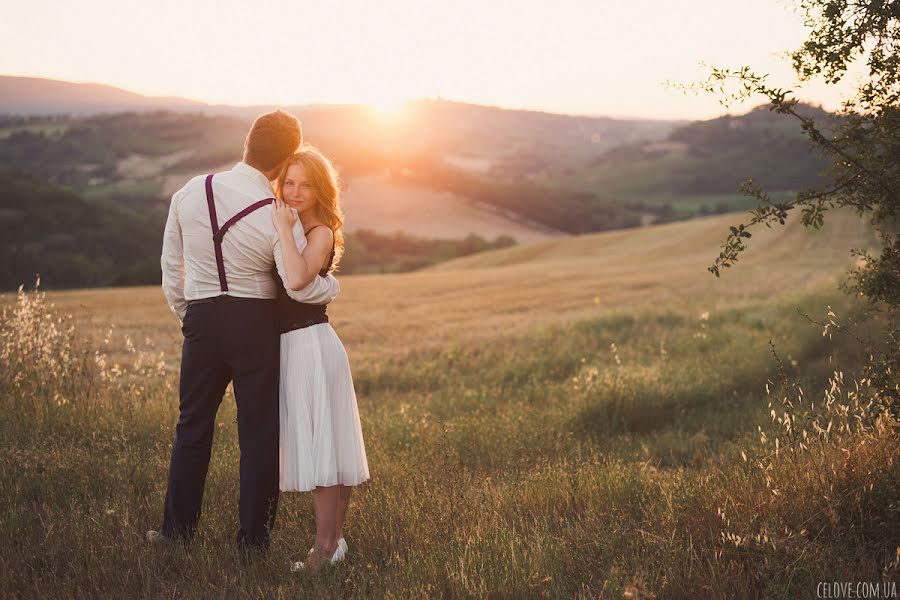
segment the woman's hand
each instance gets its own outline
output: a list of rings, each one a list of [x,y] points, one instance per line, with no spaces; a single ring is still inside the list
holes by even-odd
[[[297,213],[282,201],[276,199],[272,205],[272,218],[273,224],[279,233],[290,232],[298,219]]]

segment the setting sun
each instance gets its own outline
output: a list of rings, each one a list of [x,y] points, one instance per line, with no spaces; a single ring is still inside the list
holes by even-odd
[[[365,103],[375,110],[381,118],[394,119],[399,115],[411,99],[398,95],[383,94],[383,95],[374,97]]]
[[[685,95],[663,86],[664,81],[688,82],[706,76],[698,62],[717,60],[725,64],[754,64],[782,83],[790,83],[790,64],[773,58],[773,53],[796,46],[802,38],[802,20],[773,0],[757,4],[739,1],[670,3],[656,1],[649,4],[576,2],[561,10],[552,4],[513,8],[505,3],[463,2],[423,6],[408,0],[379,4],[276,1],[263,6],[229,5],[226,18],[215,19],[215,27],[196,27],[225,9],[209,0],[125,10],[108,0],[90,0],[82,3],[57,3],[52,9],[44,3],[10,3],[0,24],[0,73],[106,83],[148,95],[181,96],[216,104],[369,104],[385,116],[394,116],[407,99],[438,97],[480,104],[575,114],[705,119],[723,112],[713,97]],[[802,96],[831,106],[840,106],[838,89],[812,85]],[[246,48],[265,48],[265,60],[249,52]],[[292,27],[301,27],[302,35],[288,34]],[[41,23],[39,31],[24,24]]]

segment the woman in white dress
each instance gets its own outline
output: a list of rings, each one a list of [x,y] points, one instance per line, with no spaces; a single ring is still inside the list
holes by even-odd
[[[370,478],[348,357],[343,346],[328,321],[324,306],[304,304],[290,299],[288,291],[282,290],[277,302],[281,329],[280,424],[280,490],[285,491],[312,491],[316,522],[316,539],[305,564],[295,562],[291,569],[317,571],[324,563],[342,561],[347,551],[343,528],[352,488]],[[300,290],[316,277],[323,276],[336,267],[343,252],[342,215],[339,200],[338,178],[332,164],[315,149],[304,147],[288,161],[277,181],[273,220],[281,240],[295,239],[293,231],[298,216],[308,242],[302,251],[294,244],[282,244],[285,273],[291,290]]]

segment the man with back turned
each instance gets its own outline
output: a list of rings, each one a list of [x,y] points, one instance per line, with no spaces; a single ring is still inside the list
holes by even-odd
[[[184,337],[180,378],[180,413],[170,464],[161,530],[147,532],[147,540],[190,539],[198,523],[211,452],[216,413],[229,383],[233,382],[241,457],[238,544],[242,551],[267,549],[276,514],[279,491],[279,338],[274,304],[278,288],[272,272],[285,273],[278,236],[272,222],[271,203],[274,194],[270,183],[302,142],[301,126],[295,117],[281,110],[258,117],[245,140],[243,159],[229,171],[194,178],[173,195],[164,236],[161,261],[163,291],[170,306],[181,322]],[[316,278],[300,292],[305,302],[324,305],[334,299],[340,287],[332,275]]]

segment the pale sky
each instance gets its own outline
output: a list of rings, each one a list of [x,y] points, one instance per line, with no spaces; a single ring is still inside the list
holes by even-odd
[[[795,82],[788,62],[781,54],[800,45],[806,33],[789,0],[518,1],[462,0],[431,2],[408,0],[365,1],[215,0],[166,0],[143,2],[92,0],[4,0],[0,21],[0,73],[109,84],[144,94],[186,97],[212,103],[251,104],[368,103],[388,107],[413,98],[438,97],[476,103],[563,113],[658,118],[708,118],[725,112],[712,95],[688,96],[663,84],[668,80],[687,82],[701,79],[707,71],[698,63],[736,67],[747,64],[772,76],[771,82],[788,87]],[[800,97],[836,109],[849,87],[810,85]]]

